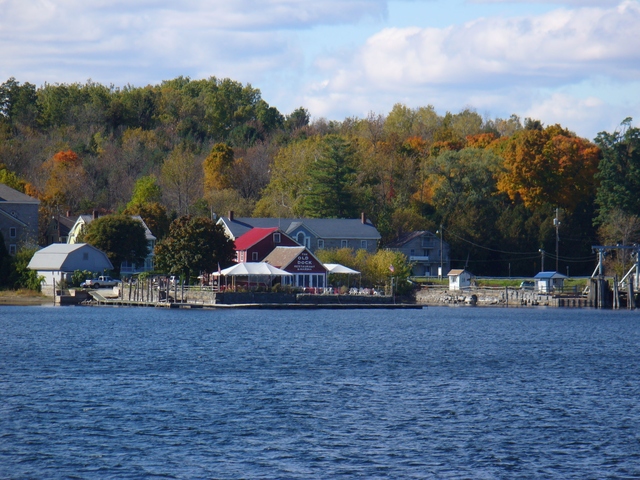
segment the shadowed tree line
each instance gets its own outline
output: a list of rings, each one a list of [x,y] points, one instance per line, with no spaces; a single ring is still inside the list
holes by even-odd
[[[183,76],[151,86],[118,88],[93,82],[36,86],[11,79],[0,85],[0,181],[41,199],[42,223],[56,214],[99,212],[141,215],[160,240],[169,232],[170,221],[187,216],[214,218],[232,209],[239,215],[298,217],[355,217],[365,211],[380,231],[385,243],[411,230],[443,230],[444,239],[451,245],[452,265],[483,275],[534,275],[540,268],[540,248],[554,264],[557,208],[560,213],[559,270],[570,267],[572,275],[592,273],[593,266],[592,244],[638,241],[638,179],[640,134],[627,118],[614,133],[602,132],[592,143],[559,125],[546,126],[535,119],[485,118],[471,109],[440,115],[431,106],[412,108],[397,103],[387,115],[371,113],[365,118],[347,118],[341,121],[312,120],[302,107],[285,116],[262,99],[259,89],[228,79],[192,80]],[[618,269],[624,269],[630,259],[620,259]]]

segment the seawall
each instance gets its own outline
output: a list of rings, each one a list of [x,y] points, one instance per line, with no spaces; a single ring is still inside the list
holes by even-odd
[[[457,291],[451,291],[446,287],[425,287],[416,293],[416,303],[424,305],[463,305],[523,307],[528,306],[579,307],[593,307],[585,296],[562,296],[512,288],[484,288],[472,287]]]

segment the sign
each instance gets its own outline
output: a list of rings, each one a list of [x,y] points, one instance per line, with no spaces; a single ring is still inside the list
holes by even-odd
[[[296,272],[314,272],[316,269],[316,263],[313,258],[309,254],[308,252],[302,252],[297,258],[295,262],[290,265]]]

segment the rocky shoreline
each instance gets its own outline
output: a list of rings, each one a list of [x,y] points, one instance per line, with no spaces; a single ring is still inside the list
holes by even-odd
[[[555,306],[569,306],[584,307],[589,306],[585,298],[581,296],[569,297],[559,297],[552,294],[540,293],[530,290],[524,290],[517,288],[480,288],[474,287],[456,291],[451,291],[445,287],[424,288],[416,293],[416,303],[431,306],[459,305],[482,306]]]

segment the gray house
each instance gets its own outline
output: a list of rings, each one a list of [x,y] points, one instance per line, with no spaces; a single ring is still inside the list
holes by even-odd
[[[40,201],[11,188],[4,184],[0,183],[0,228],[6,247],[10,254],[14,255],[21,246],[26,244],[31,245],[37,245],[38,241],[38,210]]]
[[[449,245],[438,236],[428,231],[415,231],[404,234],[384,248],[403,253],[413,265],[412,276],[424,276],[428,277],[443,276],[450,270]]]
[[[85,270],[100,274],[107,270],[112,270],[113,266],[104,252],[88,244],[77,243],[73,244],[65,244],[57,243],[44,248],[36,252],[29,263],[27,268],[37,271],[38,275],[43,277],[42,292],[53,296],[53,287],[63,281],[69,281],[75,270]]]
[[[309,219],[261,218],[235,218],[233,212],[229,212],[228,217],[220,217],[217,223],[223,226],[228,237],[233,240],[254,228],[278,228],[298,243],[313,253],[320,249],[327,249],[350,248],[356,250],[363,249],[374,254],[377,250],[379,241],[381,237],[376,228],[364,214],[358,219]]]

